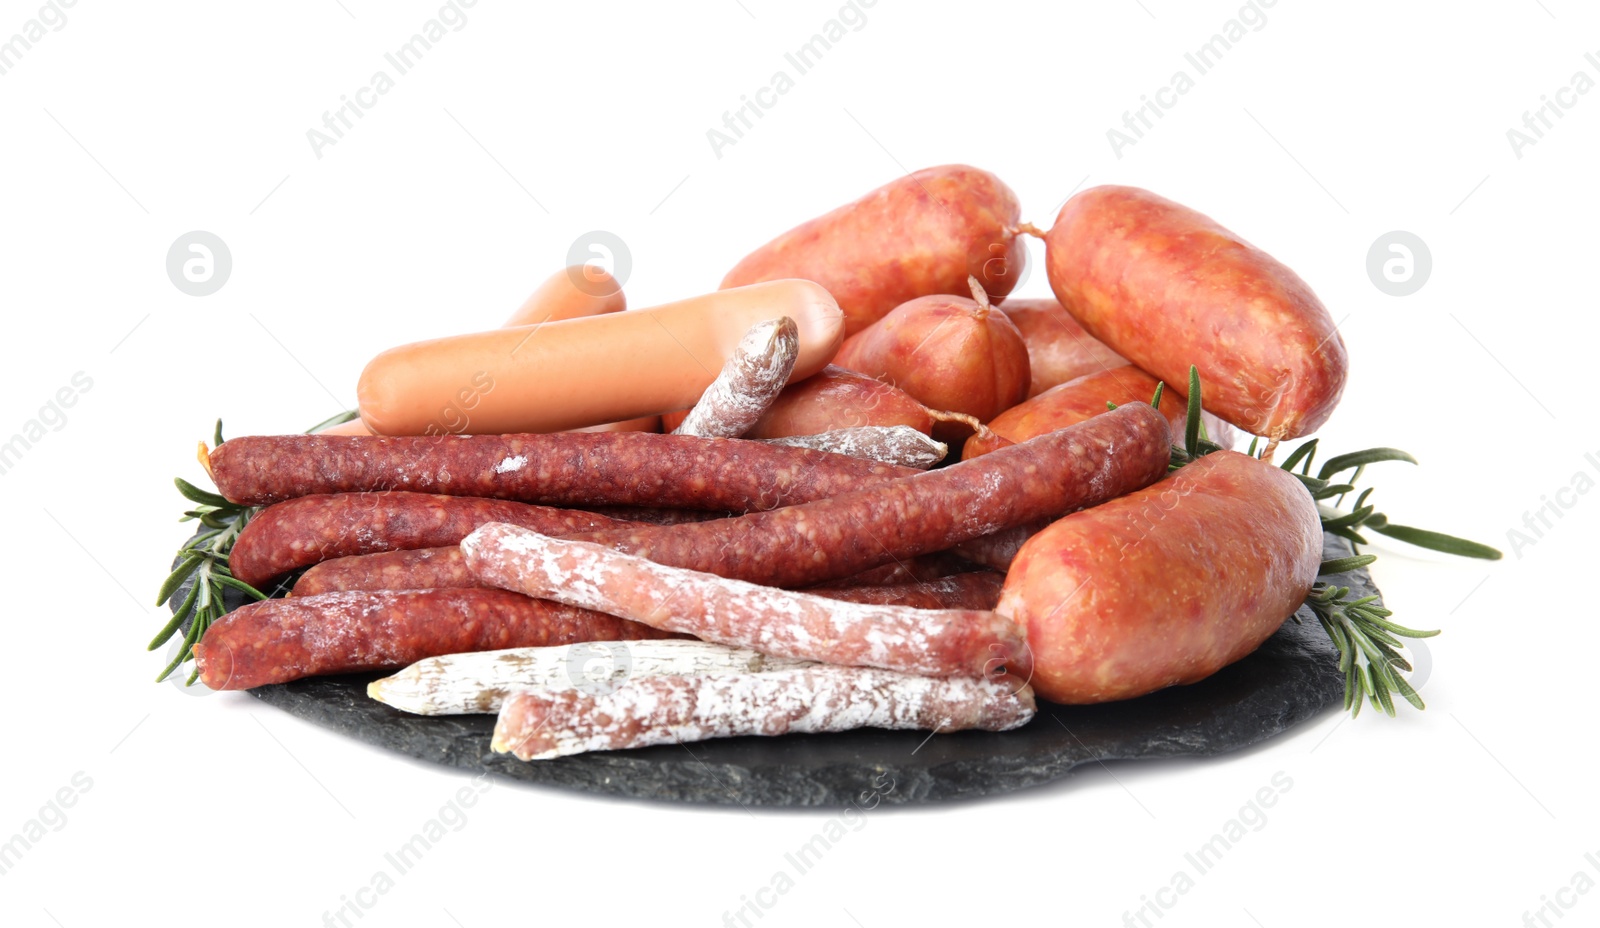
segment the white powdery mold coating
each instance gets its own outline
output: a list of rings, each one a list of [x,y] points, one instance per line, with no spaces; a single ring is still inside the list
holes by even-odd
[[[934,610],[843,601],[667,566],[591,543],[558,539],[505,523],[489,523],[472,532],[461,544],[468,568],[484,583],[541,598],[613,614],[657,628],[776,656],[940,676],[985,676],[1003,667],[1024,677],[1029,668],[1024,633],[1012,619],[987,610]]]
[[[797,325],[791,317],[784,317],[756,324],[742,338],[718,375],[673,434],[712,438],[738,438],[755,425],[787,383],[798,357],[799,338]]]
[[[775,736],[793,732],[834,732],[866,727],[944,732],[973,728],[1004,732],[1029,722],[1036,710],[1032,689],[999,681],[926,677],[878,669],[815,665],[791,670],[758,673],[636,678],[606,692],[591,693],[570,689],[518,690],[505,699],[494,731],[492,749],[530,761],[600,750],[613,750],[745,735]]]
[[[673,639],[631,642],[614,641],[455,654],[423,659],[392,675],[368,684],[368,696],[402,711],[423,715],[491,714],[497,712],[510,692],[525,689],[609,689],[627,681],[646,677],[765,672],[815,666],[813,662],[766,656],[756,651],[694,640]],[[596,671],[606,673],[606,679],[594,680]]]
[[[528,458],[524,455],[508,455],[497,464],[493,469],[494,473],[499,474],[505,474],[514,472],[519,470],[527,464]]]
[[[761,440],[769,444],[808,448],[925,470],[944,459],[948,446],[907,425],[890,426],[864,426],[832,430],[811,435],[782,437]]]

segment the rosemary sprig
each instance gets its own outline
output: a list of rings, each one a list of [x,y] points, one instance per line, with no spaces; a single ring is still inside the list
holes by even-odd
[[[1370,544],[1359,530],[1366,529],[1424,548],[1460,556],[1496,560],[1503,556],[1498,549],[1467,539],[1395,523],[1368,502],[1374,488],[1362,489],[1348,511],[1339,508],[1348,494],[1354,493],[1368,465],[1389,461],[1418,462],[1412,455],[1395,448],[1377,447],[1328,458],[1315,476],[1310,475],[1320,441],[1313,438],[1296,447],[1280,465],[1303,483],[1315,501],[1324,531],[1349,540],[1353,555],[1322,561],[1319,577],[1366,567],[1377,560],[1376,555],[1360,553],[1360,546]],[[1428,638],[1441,632],[1414,630],[1390,622],[1391,611],[1378,604],[1376,595],[1349,600],[1350,588],[1322,581],[1314,585],[1306,601],[1339,652],[1339,668],[1345,676],[1345,708],[1358,716],[1364,701],[1394,717],[1395,693],[1419,710],[1426,705],[1402,675],[1413,669],[1403,655],[1401,638]],[[1222,448],[1205,439],[1200,417],[1201,387],[1196,367],[1191,367],[1184,447],[1173,446],[1169,469],[1175,469]],[[1253,438],[1247,453],[1257,457],[1257,440]]]
[[[1392,717],[1396,715],[1393,694],[1398,694],[1418,710],[1425,709],[1425,703],[1402,674],[1412,671],[1412,665],[1400,654],[1401,638],[1425,638],[1439,635],[1439,630],[1422,631],[1407,628],[1388,621],[1393,612],[1376,603],[1376,595],[1349,600],[1349,588],[1322,583],[1314,587],[1306,602],[1340,653],[1339,668],[1345,676],[1344,708],[1357,717],[1365,701]]]
[[[224,596],[231,589],[257,600],[268,598],[266,594],[232,576],[228,555],[241,532],[261,507],[242,506],[180,478],[174,478],[178,492],[194,506],[185,511],[179,521],[198,521],[203,529],[183,544],[176,556],[177,566],[161,585],[156,604],[166,604],[188,580],[189,589],[171,617],[151,641],[147,650],[154,650],[166,644],[188,621],[188,627],[176,658],[155,678],[160,683],[193,656],[193,647],[211,625],[228,611]],[[353,419],[357,413],[350,409],[313,426],[308,433]],[[223,444],[222,421],[218,419],[213,434],[213,447]],[[192,686],[199,677],[196,669],[185,683]]]

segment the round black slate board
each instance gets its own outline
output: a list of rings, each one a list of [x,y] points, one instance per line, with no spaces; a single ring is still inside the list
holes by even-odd
[[[1290,620],[1256,652],[1196,685],[1168,689],[1133,700],[1088,707],[1040,703],[1038,716],[1022,729],[1001,733],[967,731],[935,735],[914,731],[861,730],[836,734],[747,737],[583,755],[529,763],[489,751],[494,716],[421,717],[400,712],[365,696],[365,685],[380,673],[308,679],[250,690],[253,695],[300,718],[378,746],[427,761],[538,784],[632,798],[750,806],[843,806],[852,802],[925,803],[1003,793],[1056,780],[1088,762],[1222,754],[1276,736],[1344,698],[1335,649],[1309,609],[1301,607],[1299,624]],[[1364,570],[1331,578],[1360,596],[1378,593]],[[1346,557],[1351,551],[1343,539],[1325,537],[1325,557]]]

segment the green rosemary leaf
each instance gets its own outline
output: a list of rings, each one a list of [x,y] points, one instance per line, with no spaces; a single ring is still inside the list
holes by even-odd
[[[1376,556],[1371,554],[1324,560],[1319,569],[1319,575],[1325,575],[1345,572],[1367,566],[1373,563],[1377,560]]]
[[[1340,455],[1327,459],[1318,474],[1324,480],[1342,471],[1384,461],[1402,461],[1417,464],[1417,460],[1407,452],[1392,448],[1374,448]]]
[[[1202,407],[1201,385],[1197,367],[1191,364],[1189,379],[1189,389],[1184,448],[1192,457],[1197,452],[1200,429],[1200,418]]]
[[[1369,520],[1366,526],[1380,533],[1417,546],[1454,555],[1490,560],[1499,560],[1504,556],[1498,549],[1477,542],[1423,529],[1390,523],[1375,525]]]

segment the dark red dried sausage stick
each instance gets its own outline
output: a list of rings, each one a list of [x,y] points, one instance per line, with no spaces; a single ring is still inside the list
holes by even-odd
[[[601,640],[628,640],[671,637],[653,628],[613,616],[494,589],[462,589],[339,593],[256,602],[234,610],[209,628],[194,649],[201,681],[212,689],[244,689],[317,675],[401,667],[424,658],[445,654]]]
[[[1151,484],[1167,474],[1171,436],[1166,418],[1146,404],[1133,403],[1085,421],[956,465],[806,504],[715,521],[673,526],[639,526],[575,535],[571,539],[599,544],[663,564],[778,587],[808,586],[904,558],[947,549],[973,538],[1095,505]]]
[[[310,568],[295,584],[293,596],[314,596],[332,592],[387,590],[468,588],[485,586],[468,568],[458,546],[400,550],[326,560]],[[998,599],[1004,575],[990,571],[973,571],[919,582],[914,579],[876,585],[863,584],[813,588],[807,591],[829,598],[849,601],[939,609],[992,609]]]
[[[829,598],[852,602],[931,609],[993,610],[998,602],[1005,578],[1005,574],[982,569],[926,581],[878,585],[838,587],[815,587],[802,591]]]
[[[484,587],[467,568],[459,547],[453,546],[383,552],[325,560],[306,571],[296,582],[292,592],[293,596],[309,596],[332,592],[367,590],[434,589]]]
[[[259,505],[316,493],[397,490],[510,499],[564,506],[620,505],[746,512],[818,499],[919,471],[825,452],[741,440],[626,432],[393,437],[312,435],[248,436],[230,439],[210,453],[209,468],[220,493],[235,503]]]
[[[436,547],[456,544],[476,527],[491,522],[508,522],[553,535],[625,527],[628,523],[598,514],[503,500],[404,492],[316,494],[272,505],[253,518],[244,528],[231,551],[230,566],[236,578],[258,586],[290,570],[333,558],[392,550]]]

